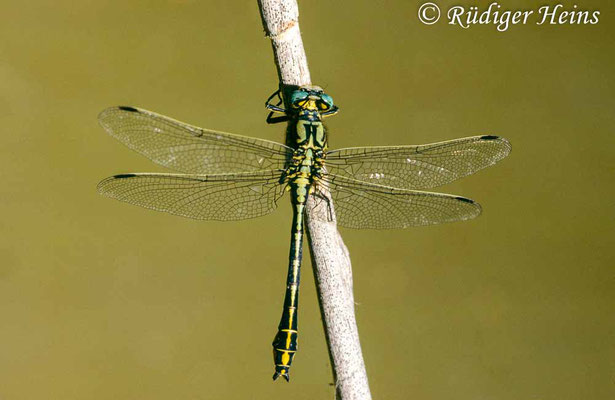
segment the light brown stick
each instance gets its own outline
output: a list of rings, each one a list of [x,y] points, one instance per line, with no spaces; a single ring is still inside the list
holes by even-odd
[[[355,315],[351,264],[348,251],[337,229],[336,221],[324,222],[328,213],[328,203],[332,206],[332,202],[316,202],[311,195],[307,205],[307,233],[324,328],[334,375],[336,390],[336,399],[345,400],[366,400],[371,399],[367,376],[360,345]],[[271,38],[280,84],[299,86],[312,84],[300,32],[298,18],[299,13],[296,0],[258,0],[264,27],[267,37]]]

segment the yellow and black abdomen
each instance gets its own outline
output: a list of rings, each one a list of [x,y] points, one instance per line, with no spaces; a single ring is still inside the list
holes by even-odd
[[[298,301],[300,278],[300,269],[302,257],[303,227],[303,214],[308,188],[303,184],[303,180],[299,177],[298,182],[291,182],[291,193],[293,205],[293,222],[291,230],[291,242],[289,258],[289,265],[283,313],[278,327],[278,331],[272,343],[275,368],[274,381],[281,375],[289,382],[289,369],[297,349],[298,325],[297,321]]]
[[[298,336],[297,324],[298,284],[291,287],[287,287],[286,297],[285,298],[283,315],[278,328],[278,331],[273,341],[273,351],[275,370],[273,378],[275,380],[280,376],[284,377],[289,382],[289,370],[295,354],[297,350],[297,334]]]

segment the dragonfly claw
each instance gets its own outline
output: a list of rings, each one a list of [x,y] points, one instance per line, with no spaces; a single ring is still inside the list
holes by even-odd
[[[288,382],[290,381],[289,372],[287,368],[281,368],[279,371],[276,367],[276,370],[274,374],[273,375],[273,379],[274,381],[278,379],[277,378],[281,376]]]

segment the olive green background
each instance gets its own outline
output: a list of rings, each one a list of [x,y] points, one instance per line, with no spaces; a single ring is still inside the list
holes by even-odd
[[[309,259],[305,263],[301,295],[300,348],[291,372],[291,383],[272,382],[271,344],[281,312],[290,229],[290,208],[285,200],[275,214],[241,223],[199,222],[145,210],[96,195],[97,181],[114,173],[163,170],[111,138],[97,124],[97,113],[110,105],[136,105],[205,127],[283,141],[283,126],[266,126],[264,100],[278,85],[269,39],[264,37],[256,1],[173,1],[139,2],[102,1],[3,2],[0,20],[0,175],[0,399],[332,399],[334,389]],[[418,1],[313,1],[300,1],[302,33],[314,83],[324,86],[340,106],[341,114],[329,120],[331,147],[426,143],[480,134],[502,135],[513,143],[513,154],[498,165],[441,189],[481,202],[485,213],[475,221],[401,231],[341,231],[353,260],[358,323],[373,396],[379,399],[507,399],[516,400],[615,399],[615,233],[614,3],[578,0],[578,7],[602,11],[598,26],[515,26],[501,34],[492,26],[475,26],[466,30],[440,22],[430,27],[417,21]],[[537,9],[543,1],[503,2],[505,8]],[[471,2],[439,1],[440,8]]]

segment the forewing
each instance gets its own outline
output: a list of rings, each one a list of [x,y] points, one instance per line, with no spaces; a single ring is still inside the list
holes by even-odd
[[[146,110],[129,107],[113,107],[105,110],[99,115],[99,122],[108,133],[129,147],[161,165],[181,172],[197,174],[210,174],[233,173],[267,170],[283,169],[288,155],[293,152],[290,148],[279,143],[195,127]]]
[[[422,189],[440,186],[492,165],[507,156],[512,148],[506,139],[495,136],[477,136],[430,144],[411,146],[369,147],[346,148],[332,151],[327,154],[326,162],[327,168],[331,173],[370,183],[404,189]]]
[[[324,178],[330,191],[338,223],[340,226],[357,229],[386,229],[405,228],[413,226],[429,225],[459,221],[475,218],[482,212],[479,204],[469,199],[454,195],[399,189],[366,183],[340,176],[329,175]]]
[[[227,221],[252,218],[268,214],[276,208],[278,199],[284,194],[283,187],[278,184],[281,171],[266,171],[255,173],[212,175],[193,175],[142,173],[117,175],[105,179],[98,184],[98,191],[103,195],[143,207],[195,219]]]

